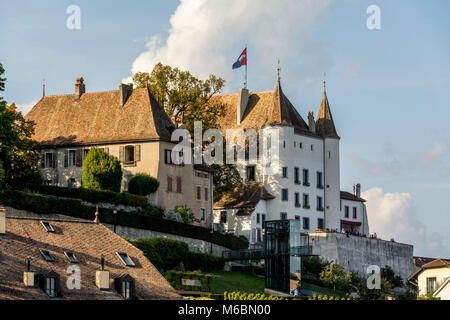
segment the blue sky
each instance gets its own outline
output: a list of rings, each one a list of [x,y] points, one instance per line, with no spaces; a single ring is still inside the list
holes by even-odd
[[[249,76],[248,81],[250,91],[272,90],[275,84],[277,59],[281,60],[283,89],[305,119],[309,109],[317,112],[321,97],[323,73],[327,73],[327,91],[338,132],[341,137],[341,188],[351,191],[353,183],[360,182],[369,199],[369,221],[384,235],[416,245],[415,254],[450,257],[450,210],[446,202],[450,189],[450,105],[450,21],[447,16],[450,11],[450,2],[446,0],[370,0],[266,1],[263,9],[257,1],[240,2],[236,1],[157,1],[0,1],[0,60],[7,72],[5,100],[22,105],[24,109],[42,96],[42,82],[45,78],[47,94],[71,93],[77,76],[85,77],[88,92],[116,89],[119,83],[137,70],[147,71],[158,60],[190,70],[201,77],[214,73],[227,79],[226,92],[235,92],[242,84],[242,70],[232,71],[230,67],[248,43]],[[81,10],[81,30],[70,30],[66,28],[67,6],[77,4]],[[370,5],[378,5],[381,10],[381,30],[368,30],[366,9]]]

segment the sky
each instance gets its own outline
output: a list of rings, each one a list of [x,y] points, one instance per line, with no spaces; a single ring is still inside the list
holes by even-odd
[[[362,183],[363,196],[367,201],[370,228],[380,237],[413,244],[415,255],[450,258],[450,209],[447,200],[450,193],[450,20],[447,16],[450,11],[450,0],[395,0],[248,0],[116,1],[64,1],[0,0],[0,61],[6,70],[7,83],[3,98],[10,103],[15,102],[25,114],[42,96],[42,85],[45,81],[47,95],[73,93],[76,77],[84,76],[87,92],[117,89],[120,81],[128,81],[136,71],[150,71],[158,61],[190,71],[202,79],[213,73],[227,80],[224,93],[236,92],[243,85],[244,69],[232,70],[231,66],[247,44],[248,48],[248,86],[250,91],[274,90],[279,59],[283,90],[303,117],[311,110],[317,113],[321,99],[324,77],[327,83],[327,93],[337,130],[340,137],[341,189],[351,191],[354,183]],[[374,14],[366,9],[375,4],[380,10],[380,29],[369,29],[366,22]],[[72,12],[66,13],[71,4],[80,8],[80,28],[69,29],[66,22],[73,22]]]

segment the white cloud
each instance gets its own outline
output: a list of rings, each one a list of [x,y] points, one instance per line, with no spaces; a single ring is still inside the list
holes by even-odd
[[[17,110],[18,111],[22,112],[22,113],[24,116],[37,104],[38,100],[35,100],[29,103],[23,104],[16,104]]]
[[[414,255],[450,258],[450,248],[446,247],[442,235],[435,233],[428,234],[427,228],[422,222],[418,220],[414,211],[412,194],[406,193],[384,193],[382,188],[376,187],[362,193],[362,197],[367,200],[367,209],[370,229],[372,233],[376,232],[378,237],[387,240],[394,239],[397,241],[414,245]]]
[[[311,35],[329,14],[332,0],[268,0],[264,1],[256,0],[241,1],[237,0],[219,1],[197,0],[182,0],[170,20],[171,27],[167,39],[163,39],[160,35],[154,35],[146,45],[147,50],[139,55],[132,64],[132,74],[141,71],[151,71],[156,63],[160,62],[191,71],[194,75],[204,78],[213,73],[231,81],[235,75],[240,73],[232,72],[231,66],[247,42],[251,49],[248,54],[249,71],[264,69],[273,84],[277,59],[281,59],[283,79],[291,77],[298,83],[300,77],[304,80],[319,79],[332,65],[323,44],[312,40]],[[260,77],[257,81],[263,81]]]
[[[419,153],[419,161],[422,165],[427,166],[431,165],[432,164],[439,159],[449,153],[449,145],[444,142],[440,141],[434,143],[432,148],[429,150]]]

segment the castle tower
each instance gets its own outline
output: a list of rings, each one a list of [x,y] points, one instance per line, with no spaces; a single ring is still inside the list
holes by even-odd
[[[340,138],[337,134],[332,115],[327,97],[325,83],[324,81],[324,88],[323,95],[316,122],[316,132],[320,134],[324,141],[323,145],[324,169],[324,180],[325,226],[327,228],[340,230],[340,222],[339,218],[340,210],[340,171],[339,148],[339,142]]]

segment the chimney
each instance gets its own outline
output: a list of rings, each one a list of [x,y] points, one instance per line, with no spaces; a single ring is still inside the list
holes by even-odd
[[[316,125],[314,118],[314,114],[313,111],[309,111],[308,116],[308,124],[310,132],[315,133],[316,131],[315,125]]]
[[[85,93],[85,88],[84,81],[83,77],[78,77],[80,78],[77,78],[75,86],[75,96],[78,100],[81,96],[81,95]]]
[[[24,285],[29,288],[36,286],[35,285],[35,273],[33,272],[31,272],[31,258],[27,258],[27,269],[24,273],[24,279],[23,277]]]
[[[357,183],[355,189],[355,194],[359,199],[361,195],[361,184],[359,183]]]
[[[119,85],[120,97],[120,105],[123,106],[127,103],[126,102],[131,95],[133,91],[133,84],[131,83],[127,85],[122,83]]]
[[[0,207],[0,235],[2,235],[6,234],[6,208],[4,207]]]
[[[248,103],[249,97],[249,93],[248,89],[241,88],[239,91],[238,95],[237,108],[237,125],[241,125],[240,124],[243,119],[244,114]]]
[[[96,275],[95,280],[96,286],[101,290],[109,290],[110,288],[110,275],[109,271],[105,271],[104,268],[104,257],[102,254],[101,259],[101,270],[96,271]]]

